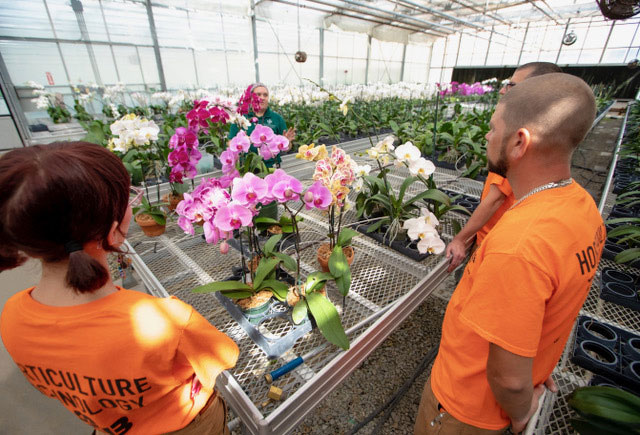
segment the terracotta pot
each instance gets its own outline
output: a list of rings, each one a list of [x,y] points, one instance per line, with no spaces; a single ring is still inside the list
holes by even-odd
[[[162,197],[162,201],[168,203],[168,208],[170,211],[174,211],[177,207],[178,203],[184,199],[183,194],[176,195],[172,194],[167,194]]]
[[[330,243],[324,243],[318,248],[317,255],[317,260],[323,272],[330,272],[328,264],[331,253]],[[343,252],[346,258],[349,265],[351,265],[354,259],[355,254],[354,250],[352,246],[343,247]]]
[[[146,236],[151,237],[158,236],[164,233],[167,225],[161,225],[157,224],[153,217],[145,213],[141,213],[135,216],[135,220],[142,230]]]
[[[305,291],[303,286],[291,286],[288,291],[286,301],[288,305],[292,307],[296,305],[302,298],[302,296],[305,296]],[[316,292],[321,294],[326,297],[326,289],[323,285],[323,288],[317,291]]]

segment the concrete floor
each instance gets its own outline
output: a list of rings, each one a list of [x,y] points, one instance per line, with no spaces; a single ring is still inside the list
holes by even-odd
[[[65,408],[59,401],[46,397],[37,390],[26,380],[2,345],[0,351],[0,435],[68,435],[83,434],[88,435],[92,432],[92,428],[82,422]],[[40,263],[33,260],[18,268],[0,273],[0,310],[9,298],[14,294],[37,283],[40,276]]]

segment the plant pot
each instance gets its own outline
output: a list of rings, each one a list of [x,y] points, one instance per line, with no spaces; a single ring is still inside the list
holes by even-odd
[[[269,290],[261,290],[250,297],[236,300],[235,302],[250,323],[254,324],[258,324],[264,316],[269,310],[271,304],[272,294]]]
[[[145,213],[141,213],[135,216],[135,220],[142,230],[146,236],[151,237],[158,236],[164,234],[166,229],[166,225],[159,225],[153,218],[153,217]]]
[[[602,256],[603,258],[608,259],[612,261],[615,261],[615,256],[624,251],[625,249],[624,247],[615,243],[611,243],[607,241],[604,246]]]
[[[634,361],[640,361],[640,338],[635,337],[630,339],[624,344],[623,351],[624,355]]]
[[[586,320],[580,324],[579,331],[579,335],[583,337],[586,340],[594,341],[604,345],[609,348],[614,348],[617,342],[618,337],[614,330],[602,323],[591,320]]]
[[[605,288],[615,296],[623,298],[627,298],[635,300],[636,296],[636,291],[629,285],[621,283],[615,282],[609,282],[605,284]]]
[[[168,208],[170,211],[174,211],[179,203],[181,201],[184,199],[183,194],[175,195],[171,193],[166,195],[165,195],[161,198],[163,202],[168,203]]]
[[[634,277],[624,272],[620,271],[610,268],[604,268],[602,272],[602,280],[604,284],[612,282],[623,284],[633,287],[635,281]]]
[[[291,286],[288,291],[286,301],[290,307],[294,307],[302,298],[306,294],[303,286]],[[321,289],[316,291],[316,292],[321,294],[326,297],[326,286]]]
[[[330,272],[329,268],[328,263],[332,252],[329,243],[324,243],[318,248],[317,255],[317,260],[323,272]],[[352,246],[347,246],[342,248],[345,256],[350,267],[354,259],[355,254],[354,250]]]
[[[623,369],[623,374],[637,382],[638,381],[640,381],[640,361],[636,361],[632,362]]]
[[[618,357],[612,350],[597,342],[589,340],[585,340],[580,343],[579,348],[583,355],[585,357],[591,360],[600,366],[615,370],[618,363]]]

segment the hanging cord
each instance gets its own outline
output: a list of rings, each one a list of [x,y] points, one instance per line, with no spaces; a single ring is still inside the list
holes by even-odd
[[[349,435],[354,435],[361,429],[367,425],[381,413],[385,411],[371,434],[374,435],[379,433],[383,426],[390,416],[393,410],[404,396],[408,390],[413,384],[417,377],[419,377],[433,361],[438,353],[439,345],[432,348],[425,356],[418,366],[414,373],[390,399],[370,414],[361,422],[354,427],[349,433]]]
[[[265,20],[270,27],[276,39],[279,46],[290,65],[295,74],[301,82],[303,79],[298,73],[295,68],[295,66],[291,61],[290,56],[287,55],[286,51],[281,43],[278,35],[274,28],[269,20],[265,18],[264,20]],[[287,74],[282,81],[284,82],[288,76],[289,72]]]

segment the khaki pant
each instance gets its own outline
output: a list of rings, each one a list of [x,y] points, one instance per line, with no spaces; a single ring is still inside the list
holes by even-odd
[[[506,429],[496,430],[490,430],[478,428],[459,421],[446,412],[440,405],[431,388],[430,377],[426,383],[423,392],[414,429],[414,435],[424,435],[428,434],[447,435],[481,435],[504,434]]]
[[[227,410],[227,405],[223,398],[219,395],[214,393],[205,406],[195,418],[185,427],[179,430],[171,432],[167,435],[229,435],[230,433],[226,424]]]
[[[226,424],[227,412],[227,405],[223,398],[214,392],[211,396],[208,401],[196,417],[185,427],[176,431],[171,432],[165,435],[229,435],[230,433]],[[96,430],[92,433],[95,435],[108,435],[104,432]]]

